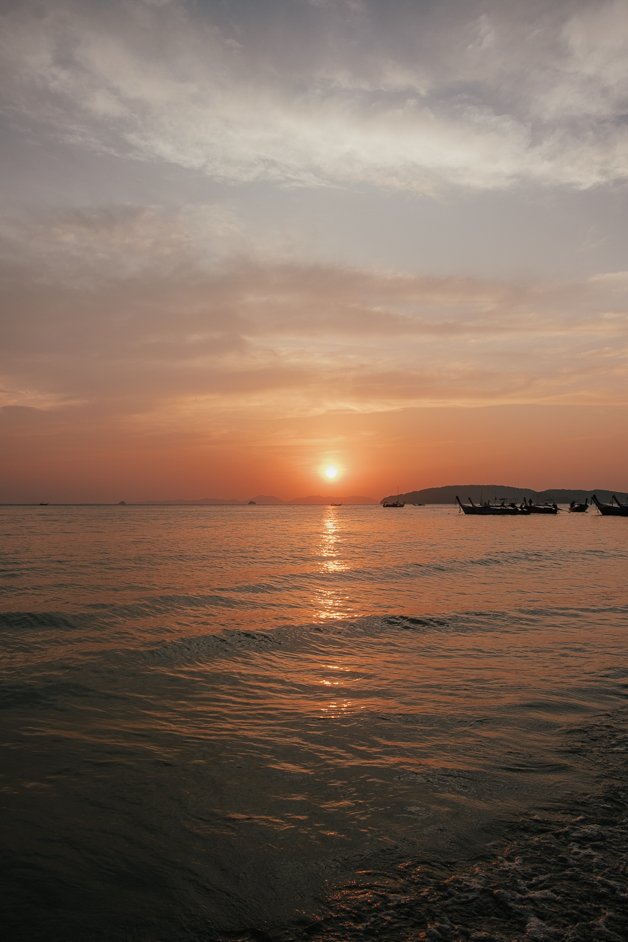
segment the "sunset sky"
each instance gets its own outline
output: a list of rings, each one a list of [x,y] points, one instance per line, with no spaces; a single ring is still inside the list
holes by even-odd
[[[1,177],[0,502],[307,495],[317,493],[371,495],[461,482],[628,490],[628,0],[133,0],[2,0],[0,20]],[[321,471],[331,463],[340,471],[330,482]]]

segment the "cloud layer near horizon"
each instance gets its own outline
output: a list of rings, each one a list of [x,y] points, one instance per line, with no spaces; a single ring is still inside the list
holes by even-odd
[[[162,406],[166,401],[229,397],[284,399],[288,389],[292,405],[308,412],[330,408],[377,410],[405,404],[525,402],[603,403],[617,401],[617,378],[625,373],[628,351],[628,273],[605,273],[576,283],[512,282],[474,278],[426,276],[243,258],[222,262],[198,252],[198,216],[193,214],[191,232],[185,215],[126,209],[119,213],[58,213],[7,229],[0,240],[6,310],[13,314],[4,332],[0,366],[5,379],[4,404],[50,403],[50,407],[109,400],[134,413],[139,403]],[[219,243],[224,221],[210,213],[204,218],[205,234]]]

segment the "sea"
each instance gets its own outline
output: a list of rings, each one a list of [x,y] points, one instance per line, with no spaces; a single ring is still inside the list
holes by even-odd
[[[624,942],[628,936],[627,810],[628,706],[628,519],[562,512],[556,516],[464,517],[454,506],[56,506],[0,507],[0,685],[1,924],[9,942],[269,942],[383,940],[394,942],[571,942]]]

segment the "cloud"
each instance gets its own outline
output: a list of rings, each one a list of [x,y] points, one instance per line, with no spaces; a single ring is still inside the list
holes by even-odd
[[[627,179],[628,130],[624,121],[628,91],[628,65],[622,3],[604,0],[594,6],[579,2],[528,5],[501,3],[398,4],[393,8],[376,2],[356,4],[264,4],[262,8],[230,3],[233,17],[220,18],[220,7],[184,3],[90,4],[63,0],[42,8],[26,2],[9,9],[3,18],[4,110],[12,119],[46,124],[50,133],[89,149],[179,166],[231,185],[265,181],[283,185],[343,187],[359,184],[431,194],[448,188],[499,189],[525,182],[581,188]]]
[[[0,258],[18,270],[28,268],[28,279],[43,283],[58,282],[93,287],[103,280],[123,280],[155,268],[163,275],[201,265],[208,267],[224,263],[225,259],[252,250],[251,240],[244,232],[235,213],[223,207],[205,204],[184,205],[170,212],[158,206],[141,206],[130,204],[48,210],[0,217]]]
[[[568,401],[613,402],[628,373],[628,294],[625,273],[604,274],[580,283],[550,284],[544,282],[427,276],[309,264],[240,253],[219,259],[197,237],[198,220],[217,219],[198,205],[194,211],[123,207],[81,212],[57,211],[23,218],[20,226],[5,225],[0,250],[5,318],[0,345],[0,403],[56,412],[71,410],[126,421],[158,422],[158,415],[224,412],[235,406],[277,414],[331,410],[377,411],[429,404]]]

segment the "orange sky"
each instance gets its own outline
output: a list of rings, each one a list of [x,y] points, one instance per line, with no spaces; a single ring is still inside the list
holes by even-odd
[[[322,2],[139,3],[60,1],[45,9],[27,0],[0,13],[0,122],[7,160],[0,186],[0,502],[275,496],[287,499],[318,493],[371,496],[459,482],[628,490],[628,307],[625,90],[628,85],[628,45],[621,3],[566,0],[559,8],[535,7],[536,22],[517,2]],[[343,473],[331,484],[319,472],[326,461],[336,462]]]

